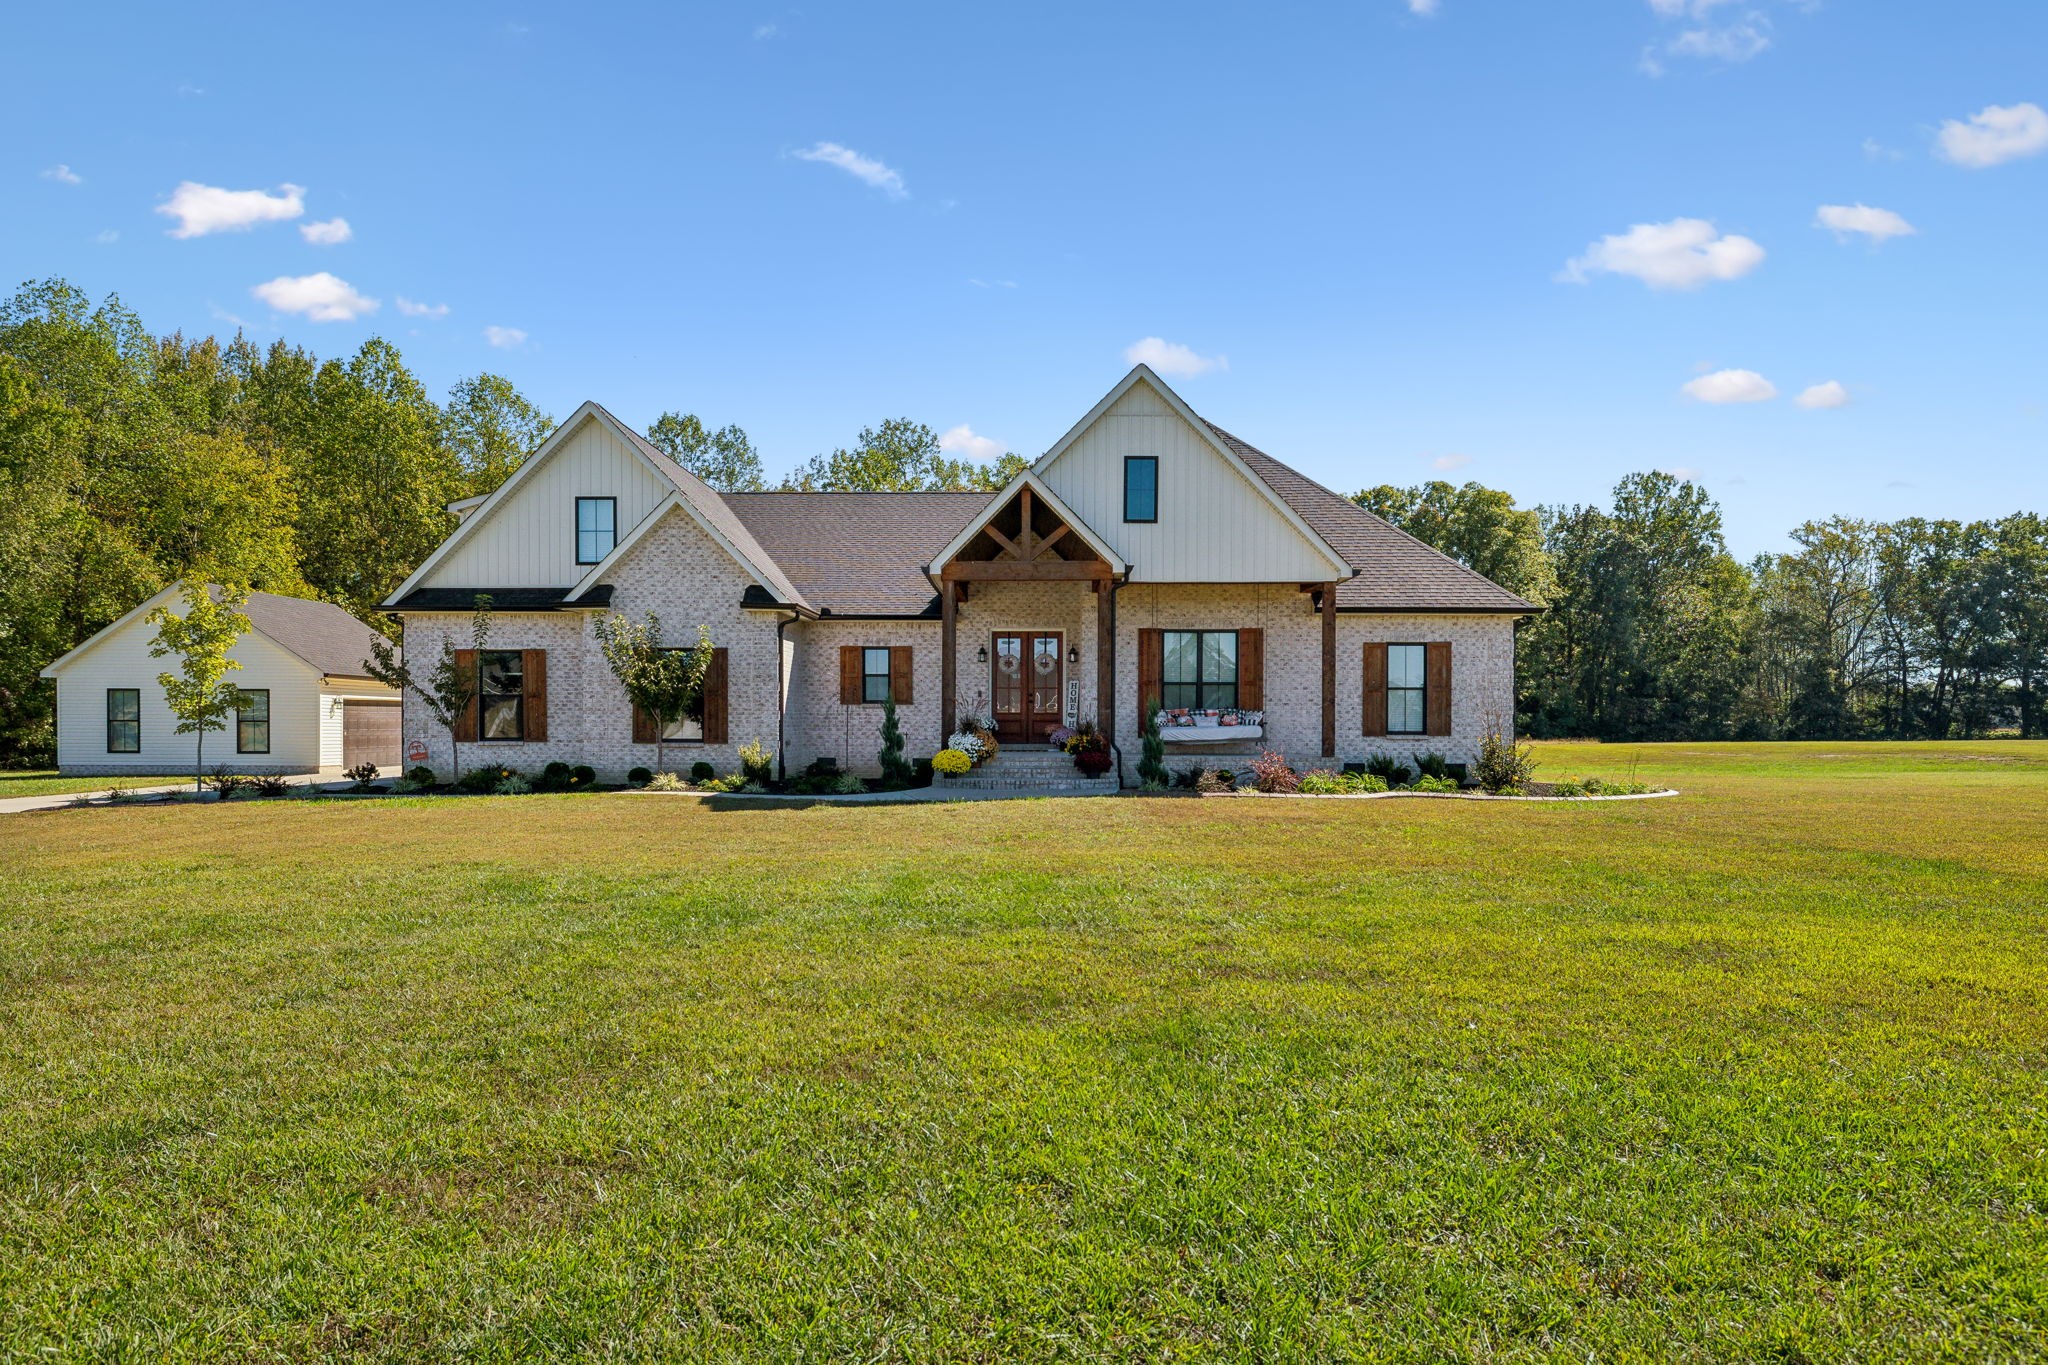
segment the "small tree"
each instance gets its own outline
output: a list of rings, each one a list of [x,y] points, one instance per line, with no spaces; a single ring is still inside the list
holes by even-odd
[[[183,587],[186,609],[182,617],[163,605],[153,610],[146,619],[158,629],[149,649],[152,657],[177,656],[181,671],[157,676],[170,709],[178,721],[176,733],[195,733],[195,792],[203,789],[203,746],[205,732],[225,729],[228,719],[242,704],[242,691],[226,677],[243,666],[226,655],[251,625],[241,610],[249,595],[245,587],[224,587],[217,602],[209,585],[187,581]]]
[[[475,667],[463,669],[453,643],[444,636],[440,656],[422,684],[388,641],[380,638],[372,643],[373,658],[363,662],[369,675],[391,687],[412,692],[449,733],[454,782],[460,779],[458,727],[479,693],[480,656]],[[486,594],[476,596],[471,625],[472,646],[479,656],[488,647],[492,618],[492,598]]]
[[[1137,769],[1142,782],[1147,785],[1165,786],[1171,778],[1165,763],[1165,744],[1159,724],[1160,702],[1156,699],[1148,699],[1146,703],[1142,736],[1142,757]]]
[[[885,698],[881,734],[882,746],[878,756],[884,785],[893,789],[907,787],[913,779],[915,770],[905,755],[905,742],[899,724],[896,704],[892,693]]]
[[[666,772],[665,747],[667,728],[684,717],[700,697],[714,650],[707,627],[699,625],[697,643],[688,649],[664,646],[659,617],[650,610],[644,624],[636,624],[622,614],[611,613],[597,619],[594,629],[602,654],[630,701],[653,721],[657,748],[657,772]]]

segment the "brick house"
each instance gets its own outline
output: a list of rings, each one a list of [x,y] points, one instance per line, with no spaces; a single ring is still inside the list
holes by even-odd
[[[475,596],[491,595],[497,624],[482,666],[483,696],[463,726],[463,761],[534,769],[554,759],[590,764],[608,778],[655,762],[654,737],[604,665],[592,628],[600,612],[659,613],[669,640],[687,645],[704,624],[718,648],[699,713],[670,729],[670,766],[706,760],[730,772],[739,746],[758,738],[790,772],[827,755],[854,772],[875,771],[883,700],[893,694],[911,756],[930,756],[961,714],[989,715],[1007,746],[1041,745],[1054,727],[1092,719],[1118,743],[1124,780],[1132,780],[1144,697],[1171,710],[1169,763],[1240,767],[1261,748],[1279,749],[1300,767],[1433,752],[1469,764],[1489,719],[1512,723],[1514,623],[1536,608],[1204,419],[1141,364],[1007,488],[993,493],[717,493],[592,402],[582,406],[491,496],[456,505],[460,525],[384,605],[404,620],[406,653],[417,662],[466,639]],[[409,759],[450,770],[449,736],[409,697],[404,722]]]

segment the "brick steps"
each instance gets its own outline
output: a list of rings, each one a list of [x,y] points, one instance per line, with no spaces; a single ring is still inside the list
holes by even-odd
[[[1004,749],[992,760],[960,777],[938,779],[938,786],[960,790],[1013,792],[1035,795],[1111,795],[1120,790],[1114,768],[1102,778],[1089,779],[1075,769],[1071,756],[1051,750]]]

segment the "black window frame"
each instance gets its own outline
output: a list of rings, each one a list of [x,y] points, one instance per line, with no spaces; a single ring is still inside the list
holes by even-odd
[[[618,542],[617,527],[616,497],[600,496],[578,496],[575,501],[576,564],[581,565],[592,565],[600,563],[615,549]],[[603,533],[595,530],[586,533],[583,524],[582,510],[586,504],[595,505],[601,503],[608,505],[609,525]],[[584,557],[584,538],[586,534],[594,536],[605,533],[609,538],[604,549],[593,558]]]
[[[107,724],[107,753],[140,754],[142,739],[139,688],[111,688],[106,688]],[[133,716],[116,719],[113,701],[118,694],[133,698]],[[133,726],[133,746],[117,746],[115,740],[115,725]]]
[[[492,649],[479,652],[477,660],[477,742],[510,743],[525,742],[524,649]],[[491,677],[493,658],[508,658],[516,662],[517,692],[488,689],[487,684]],[[490,721],[493,703],[513,702],[516,734],[508,735],[490,733]],[[505,674],[501,668],[500,679]]]
[[[1216,710],[1237,709],[1241,683],[1240,631],[1234,630],[1190,630],[1168,629],[1161,634],[1160,693],[1163,710]],[[1194,637],[1195,678],[1191,681],[1169,679],[1167,663],[1174,653],[1168,647],[1170,638],[1177,635]],[[1208,637],[1230,636],[1231,679],[1226,683],[1204,678],[1204,664],[1208,656],[1206,645]],[[1175,688],[1193,688],[1193,701],[1184,704],[1171,700]],[[1212,695],[1212,689],[1228,689],[1228,701]]]
[[[862,646],[862,705],[881,705],[886,703],[893,691],[892,649],[886,646]],[[881,656],[882,668],[878,674],[871,667],[875,655]],[[880,682],[880,694],[876,695],[872,685],[877,678]]]
[[[1428,665],[1426,644],[1405,642],[1391,642],[1386,645],[1387,661],[1385,729],[1388,736],[1422,736],[1428,734]],[[1396,650],[1418,650],[1422,682],[1418,685],[1397,687],[1394,682],[1394,659]],[[1405,697],[1411,694],[1417,699],[1416,713],[1417,721],[1414,728],[1395,728],[1395,702],[1397,695]]]
[[[246,708],[238,702],[236,714],[236,753],[241,754],[267,754],[271,752],[271,689],[238,689],[240,698],[262,697],[262,716],[260,720],[250,720]],[[248,743],[249,728],[253,725],[261,725],[262,747],[253,747]]]
[[[1159,478],[1159,458],[1154,456],[1126,456],[1124,460],[1123,504],[1123,521],[1128,524],[1156,524],[1158,520]],[[1132,498],[1133,492],[1132,475],[1133,465],[1148,465],[1151,473],[1150,490],[1150,516],[1132,516]]]

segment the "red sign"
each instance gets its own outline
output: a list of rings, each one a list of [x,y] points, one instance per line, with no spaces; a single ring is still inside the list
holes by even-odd
[[[408,743],[407,749],[408,763],[413,764],[424,764],[428,758],[428,748],[426,742],[422,739],[415,738]]]

